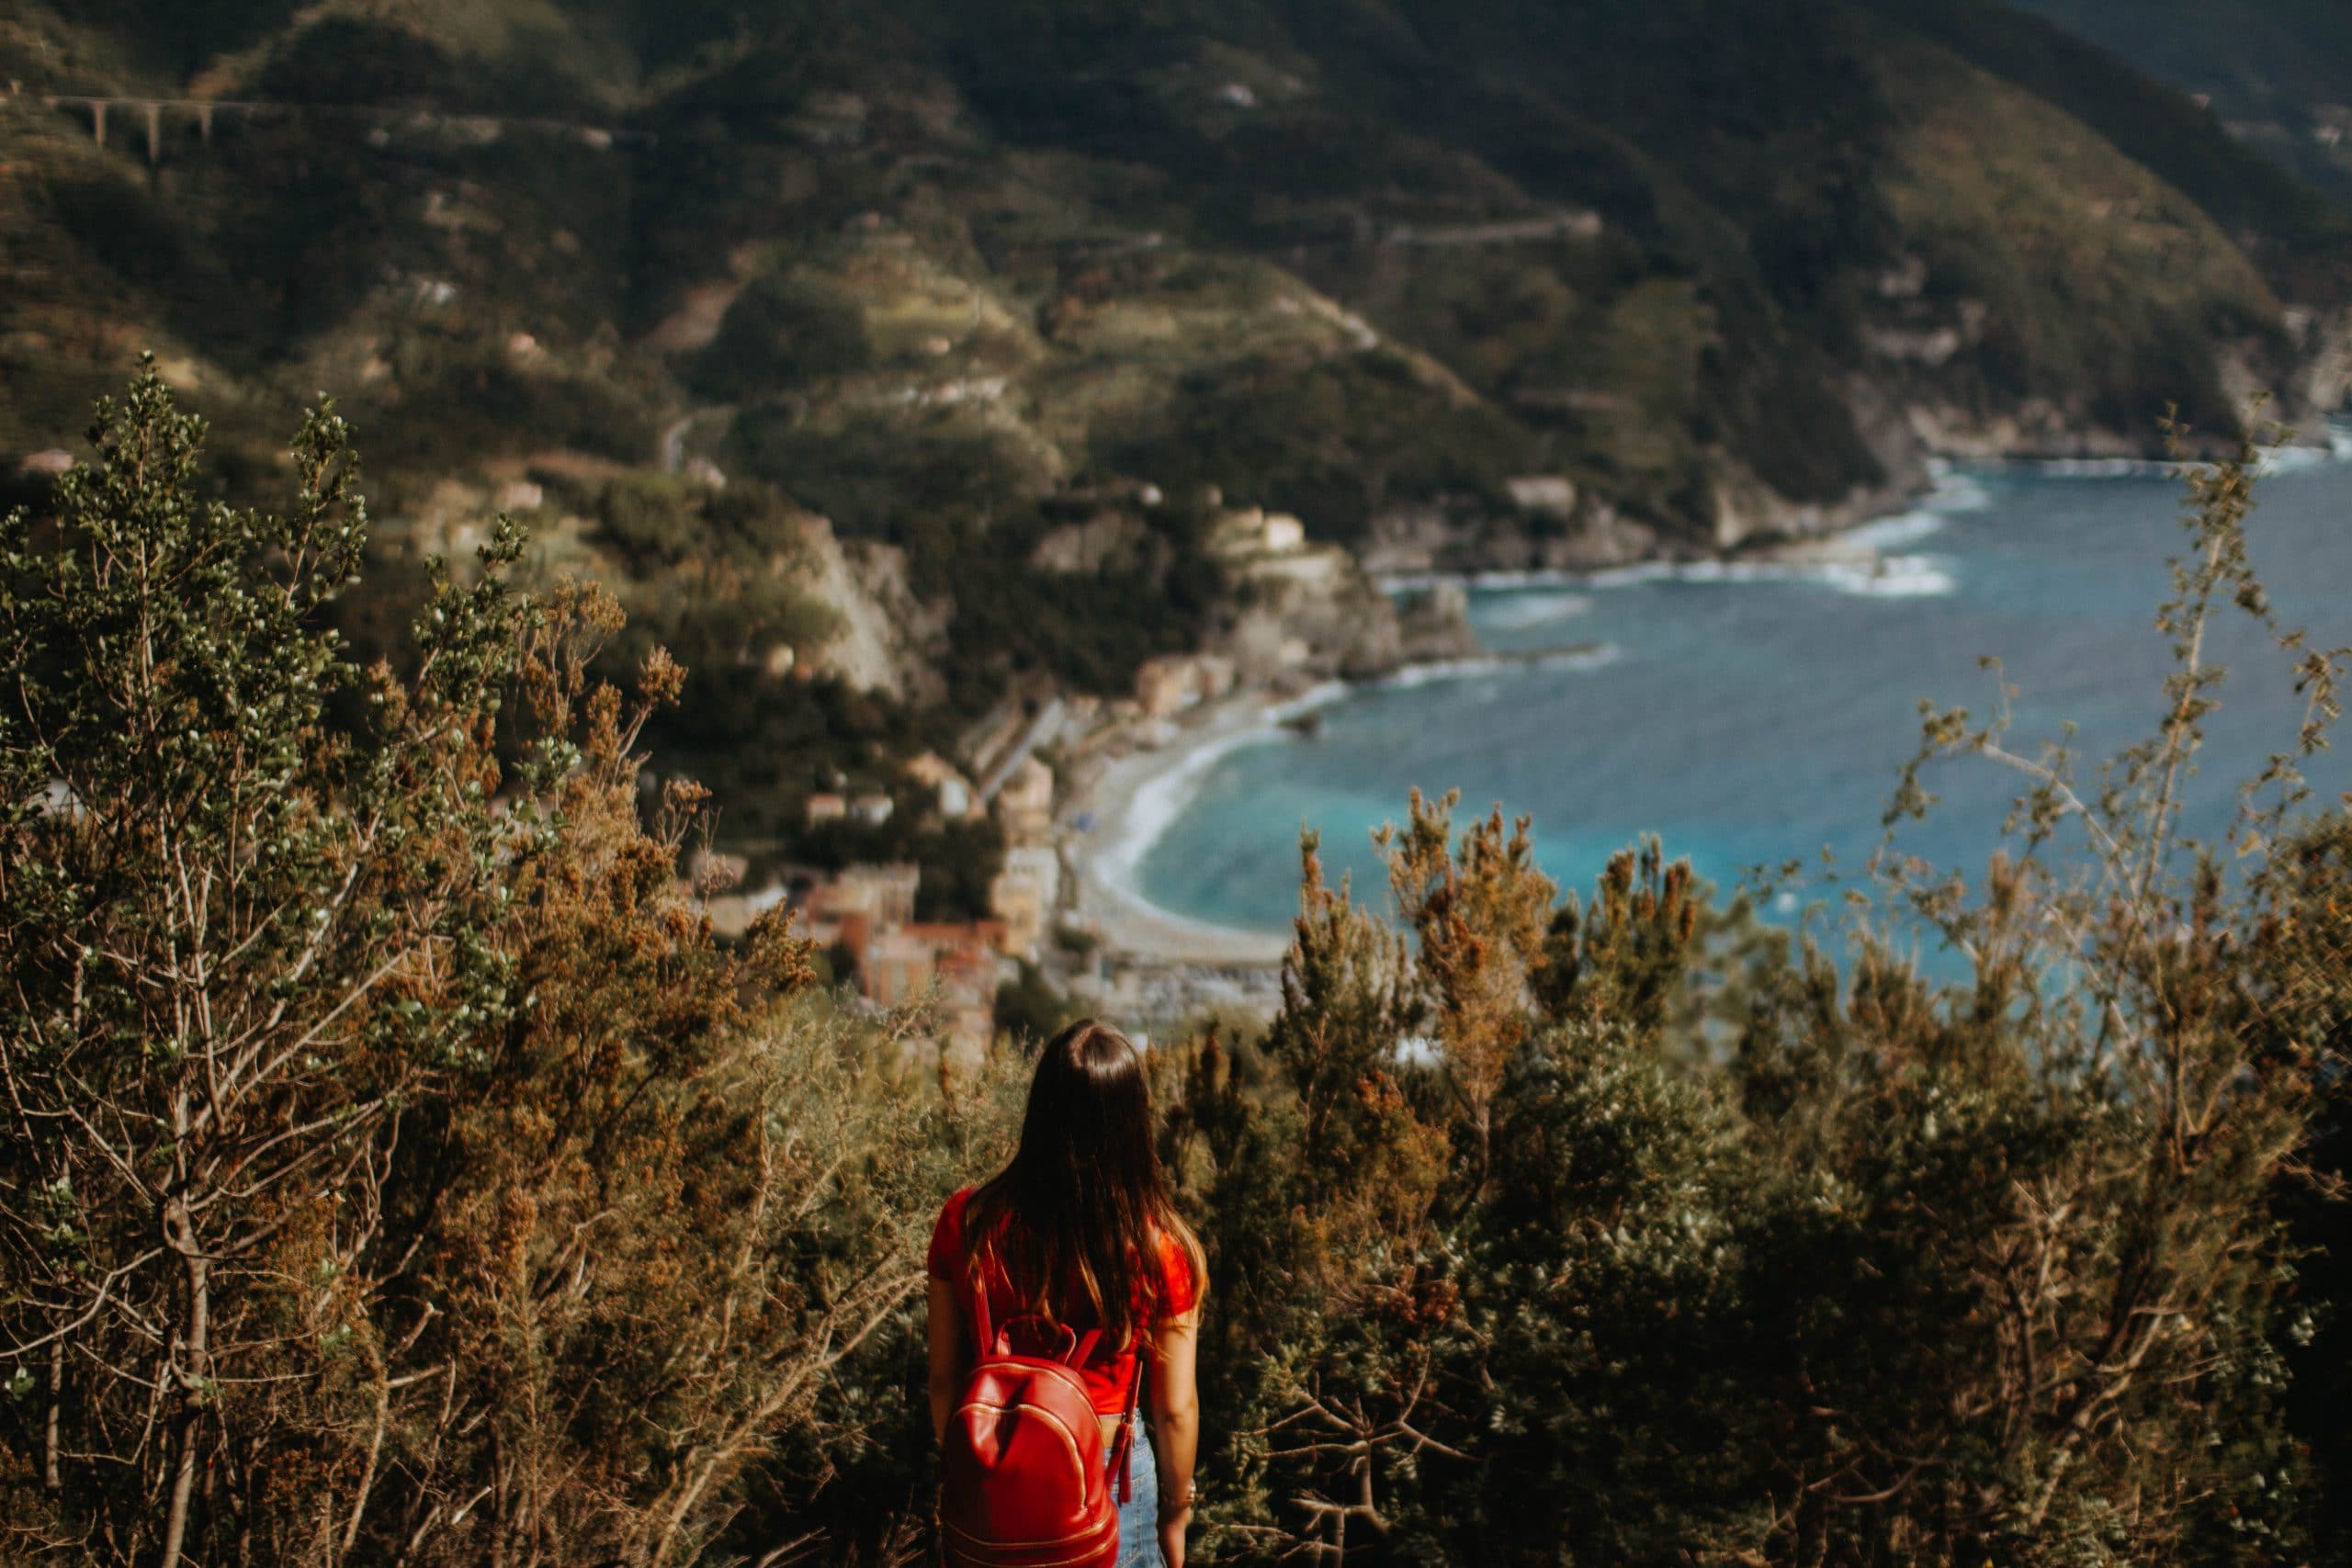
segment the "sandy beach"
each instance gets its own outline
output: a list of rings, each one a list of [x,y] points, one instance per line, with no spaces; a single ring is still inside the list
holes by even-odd
[[[1283,723],[1345,696],[1360,685],[1334,679],[1292,697],[1243,692],[1189,713],[1166,743],[1114,758],[1064,808],[1065,827],[1085,817],[1091,825],[1067,839],[1077,886],[1074,913],[1080,925],[1095,931],[1106,953],[1148,964],[1237,968],[1278,966],[1288,947],[1290,931],[1264,932],[1223,926],[1182,916],[1149,902],[1139,888],[1140,863],[1219,760],[1242,746],[1280,742]],[[1547,649],[1439,660],[1406,666],[1369,684],[1411,686],[1432,681],[1490,674],[1509,667],[1596,667],[1614,660],[1615,648],[1577,642]]]
[[[1107,953],[1146,962],[1207,966],[1272,967],[1279,964],[1290,941],[1289,933],[1237,930],[1180,916],[1148,902],[1136,886],[1140,861],[1217,761],[1235,749],[1276,739],[1283,720],[1339,695],[1346,689],[1336,683],[1283,702],[1255,693],[1227,699],[1192,714],[1166,744],[1114,758],[1072,808],[1091,817],[1090,829],[1073,837],[1079,923],[1096,931]]]

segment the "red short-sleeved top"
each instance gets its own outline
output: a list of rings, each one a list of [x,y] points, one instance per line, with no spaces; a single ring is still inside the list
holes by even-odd
[[[967,1187],[949,1197],[938,1218],[926,1257],[929,1276],[950,1286],[972,1332],[977,1333],[978,1315],[974,1307],[974,1271],[967,1266],[966,1210],[973,1190]],[[1139,1358],[1136,1348],[1117,1351],[1099,1344],[1091,1359],[1078,1367],[1098,1415],[1123,1416],[1138,1391]],[[1174,1236],[1158,1236],[1157,1253],[1162,1279],[1159,1311],[1169,1317],[1181,1316],[1199,1302],[1200,1289],[1187,1250]],[[1032,1310],[1017,1294],[1001,1261],[989,1258],[982,1266],[990,1321],[998,1325]],[[1066,1314],[1063,1320],[1082,1333],[1087,1325]]]

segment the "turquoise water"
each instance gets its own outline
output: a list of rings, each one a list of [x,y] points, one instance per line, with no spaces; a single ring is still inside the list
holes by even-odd
[[[1487,669],[1356,690],[1323,710],[1317,735],[1276,734],[1222,757],[1139,862],[1139,891],[1167,910],[1229,926],[1281,931],[1295,908],[1299,830],[1320,829],[1327,867],[1380,888],[1371,830],[1403,815],[1409,788],[1460,791],[1464,814],[1493,804],[1531,815],[1541,864],[1567,886],[1588,888],[1611,854],[1650,831],[1721,887],[1752,866],[1831,852],[1853,868],[1880,842],[1882,809],[1917,739],[1920,699],[1990,711],[1996,684],[1979,660],[1998,655],[2021,690],[2012,739],[2020,749],[2074,721],[2083,756],[2102,756],[2154,731],[2167,655],[2152,616],[2167,588],[2166,558],[2184,547],[2177,484],[2158,472],[2085,476],[2007,468],[1951,475],[1923,511],[1877,527],[1886,570],[1621,572],[1574,581],[1479,589],[1471,614],[1488,647],[1509,650],[1597,643],[1599,655],[1537,668]],[[2264,484],[2249,533],[2252,557],[2284,620],[2328,645],[2352,643],[2352,462],[2284,463]],[[2211,833],[2226,823],[2238,781],[2290,741],[2301,712],[2283,655],[2233,611],[2210,646],[2233,672],[2190,801],[2190,825]],[[1940,866],[1982,866],[2020,778],[1981,759],[1939,762],[1926,778],[1945,804],[1899,841]],[[2352,784],[2352,736],[2309,772],[2328,798]]]

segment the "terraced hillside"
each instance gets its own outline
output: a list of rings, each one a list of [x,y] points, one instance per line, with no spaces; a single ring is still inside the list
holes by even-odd
[[[1218,502],[1275,506],[1389,564],[1559,564],[1708,549],[1857,520],[1916,487],[1928,452],[2143,452],[2168,402],[2213,433],[2258,389],[2300,418],[2342,399],[2331,336],[2344,289],[2341,212],[2233,144],[2181,98],[2079,45],[2053,68],[2045,28],[1979,0],[1023,0],[985,8],[933,0],[740,6],[636,0],[221,0],[207,6],[35,0],[0,25],[0,453],[68,446],[88,400],[147,346],[219,423],[232,484],[261,484],[289,408],[323,389],[356,416],[393,544],[458,546],[498,506],[535,513],[544,553],[620,581],[661,632],[764,681],[861,623],[872,681],[972,712],[1025,675],[1121,691],[1141,658],[1197,640],[1227,603],[1203,536]],[[829,612],[793,587],[850,539],[865,601]]]
[[[2330,0],[2019,0],[2026,8],[2134,64],[2154,78],[2206,99],[2233,134],[2339,195],[2352,192],[2352,11]]]

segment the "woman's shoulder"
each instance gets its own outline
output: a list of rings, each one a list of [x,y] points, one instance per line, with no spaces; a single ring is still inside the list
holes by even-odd
[[[927,1271],[933,1277],[948,1280],[961,1259],[965,1247],[965,1215],[974,1190],[972,1187],[967,1186],[953,1192],[944,1201],[935,1222],[927,1257]]]
[[[973,1201],[978,1190],[977,1186],[967,1185],[954,1191],[944,1201],[940,1213],[938,1224],[954,1231],[960,1235],[966,1227]]]
[[[1164,1312],[1178,1316],[1191,1310],[1206,1292],[1205,1259],[1193,1235],[1179,1222],[1178,1225],[1154,1224],[1156,1259],[1161,1278],[1160,1297]]]

